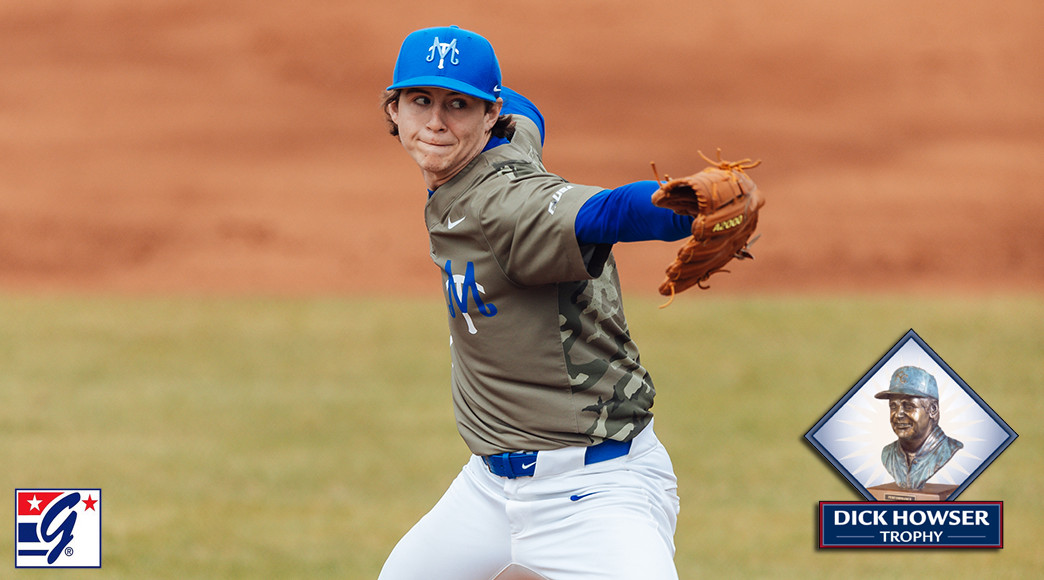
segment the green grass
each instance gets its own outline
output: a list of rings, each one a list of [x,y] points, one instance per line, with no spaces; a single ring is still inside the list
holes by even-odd
[[[101,487],[103,497],[103,578],[374,578],[396,539],[437,500],[468,455],[452,424],[444,305],[437,300],[33,297],[0,297],[0,494],[21,487]],[[1044,375],[1044,298],[1030,297],[959,299],[889,298],[712,298],[683,295],[664,311],[651,299],[628,300],[631,329],[657,385],[657,432],[673,454],[683,502],[677,538],[680,577],[791,578],[933,576],[1019,578],[1042,569],[1044,556],[1035,541],[1044,534],[1044,462],[1039,461]],[[959,499],[1005,501],[1004,550],[822,551],[816,550],[816,502],[862,499],[803,439],[804,433],[911,327],[1021,436]],[[0,571],[13,569],[12,496],[0,512]]]

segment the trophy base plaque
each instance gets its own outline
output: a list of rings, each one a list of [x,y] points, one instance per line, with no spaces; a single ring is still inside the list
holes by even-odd
[[[928,483],[920,490],[909,490],[900,488],[895,482],[866,488],[876,500],[883,501],[945,501],[959,486]]]

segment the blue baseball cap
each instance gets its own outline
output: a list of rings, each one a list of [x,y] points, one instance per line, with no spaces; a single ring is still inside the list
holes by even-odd
[[[501,70],[493,48],[489,41],[480,35],[454,26],[421,29],[409,34],[403,42],[394,68],[393,82],[386,90],[416,87],[434,87],[446,89],[489,101],[496,101],[501,92]]]
[[[918,367],[910,366],[905,366],[899,368],[893,373],[888,390],[877,393],[874,398],[882,399],[898,396],[929,397],[938,400],[939,396],[936,380],[930,373]]]

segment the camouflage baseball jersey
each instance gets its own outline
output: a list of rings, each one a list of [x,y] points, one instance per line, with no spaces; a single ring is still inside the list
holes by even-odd
[[[472,452],[480,455],[587,445],[607,439],[630,440],[650,422],[654,388],[631,339],[623,313],[619,284],[610,246],[578,246],[573,222],[584,201],[605,188],[571,184],[543,169],[539,131],[530,120],[516,115],[517,131],[510,143],[485,151],[430,197],[425,209],[432,259],[441,272],[450,328],[453,400],[458,429]]]

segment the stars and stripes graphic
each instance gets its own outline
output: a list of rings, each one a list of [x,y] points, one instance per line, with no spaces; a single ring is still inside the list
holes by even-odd
[[[16,510],[16,568],[49,567],[76,568],[95,568],[101,566],[101,488],[83,489],[19,489],[15,490]]]

